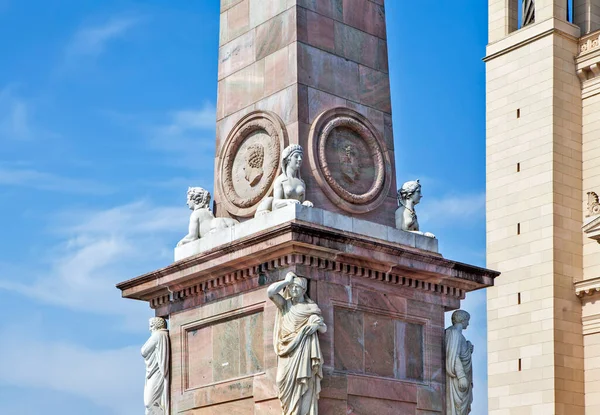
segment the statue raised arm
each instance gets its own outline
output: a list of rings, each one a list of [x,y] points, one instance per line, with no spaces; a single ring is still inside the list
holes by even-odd
[[[267,291],[268,296],[275,304],[278,310],[275,322],[273,343],[278,359],[276,382],[283,415],[318,415],[318,402],[321,386],[323,359],[317,333],[324,333],[327,329],[318,306],[306,296],[307,280],[289,271],[284,280],[272,284]]]

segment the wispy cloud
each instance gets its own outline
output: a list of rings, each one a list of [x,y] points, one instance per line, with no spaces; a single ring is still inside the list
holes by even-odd
[[[136,135],[141,134],[144,138],[143,145],[145,149],[149,148],[154,151],[162,153],[161,161],[173,166],[193,169],[195,174],[203,176],[213,168],[215,145],[216,112],[214,104],[208,103],[196,108],[185,108],[166,111],[162,113],[125,114],[112,111],[103,111],[104,115],[113,122],[125,128],[132,128]]]
[[[103,184],[88,180],[71,178],[58,175],[29,168],[19,168],[4,166],[0,165],[0,186],[16,186],[63,193],[88,194],[108,194],[112,192],[112,188]]]
[[[6,139],[9,140],[26,140],[32,138],[32,129],[30,122],[32,109],[29,103],[24,99],[16,95],[13,86],[5,86],[0,92],[0,140]]]
[[[0,335],[3,340],[2,354],[0,352],[0,384],[65,392],[90,400],[115,415],[128,415],[143,411],[142,399],[144,366],[137,346],[104,350],[94,350],[75,344],[64,342],[55,342],[37,337],[35,327],[14,325],[0,328]]]
[[[133,28],[141,23],[144,19],[139,16],[130,16],[128,17],[114,17],[101,24],[90,25],[82,27],[76,32],[67,46],[66,50],[67,58],[80,57],[80,56],[97,57],[102,53],[110,42],[123,37]]]
[[[46,248],[49,258],[42,258],[27,267],[9,267],[15,275],[4,275],[0,277],[0,289],[16,292],[41,302],[79,311],[119,316],[126,326],[136,327],[148,310],[147,305],[122,299],[114,284],[151,270],[149,267],[164,265],[171,261],[173,244],[176,237],[185,233],[188,218],[185,207],[154,206],[145,200],[104,210],[92,211],[67,211],[58,216],[52,225],[54,232],[59,238],[59,242]]]
[[[425,224],[430,229],[444,227],[452,227],[458,224],[462,226],[474,224],[485,220],[485,192],[460,195],[448,195],[437,198],[428,198],[426,194],[416,209],[418,214],[420,225]]]
[[[188,109],[173,111],[169,113],[170,120],[168,124],[159,128],[159,131],[163,134],[170,136],[184,134],[189,132],[207,130],[214,130],[216,123],[216,111],[214,105],[206,103],[201,109]]]
[[[201,109],[186,109],[171,111],[167,114],[167,121],[163,124],[150,127],[151,133],[150,142],[153,147],[173,154],[188,159],[187,154],[194,154],[194,157],[205,152],[204,150],[212,150],[215,144],[214,133],[216,125],[216,114],[214,105],[209,104],[205,104]]]

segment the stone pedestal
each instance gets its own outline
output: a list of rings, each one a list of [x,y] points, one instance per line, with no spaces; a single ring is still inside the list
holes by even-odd
[[[437,244],[425,244],[426,237],[314,208],[291,206],[282,210],[203,238],[205,246],[165,268],[119,284],[124,297],[147,301],[158,315],[169,318],[172,352],[171,414],[242,414],[281,415],[275,382],[277,359],[273,349],[273,330],[276,308],[267,297],[266,287],[292,271],[309,279],[308,294],[321,308],[328,331],[319,337],[325,361],[319,409],[322,415],[375,414],[443,414],[445,397],[444,342],[444,312],[458,308],[466,292],[492,285],[495,272],[444,259],[437,251]]]

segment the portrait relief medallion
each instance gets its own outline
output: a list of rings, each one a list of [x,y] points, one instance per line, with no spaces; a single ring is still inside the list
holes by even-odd
[[[319,185],[327,196],[341,208],[352,213],[366,213],[376,208],[383,202],[391,184],[391,165],[385,144],[374,126],[362,115],[348,108],[334,108],[319,115],[314,121],[309,134],[309,160]]]
[[[258,203],[269,194],[272,189],[274,180],[279,171],[279,160],[281,151],[288,143],[287,133],[284,125],[280,118],[274,113],[265,111],[254,111],[240,119],[230,132],[221,150],[218,171],[220,176],[217,184],[220,191],[220,201],[229,213],[236,216],[248,217],[253,215]]]

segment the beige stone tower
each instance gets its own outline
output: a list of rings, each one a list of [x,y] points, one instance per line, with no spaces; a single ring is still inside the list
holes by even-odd
[[[600,246],[595,242],[600,210],[595,193],[589,195],[589,210],[587,192],[600,192],[600,77],[600,49],[599,44],[600,0],[575,0],[571,11],[566,0],[525,0],[523,7],[531,10],[532,14],[518,12],[519,0],[489,0],[489,43],[486,54],[487,82],[487,248],[488,266],[503,273],[488,293],[488,346],[489,414],[600,414],[600,298],[596,294],[600,288]]]

